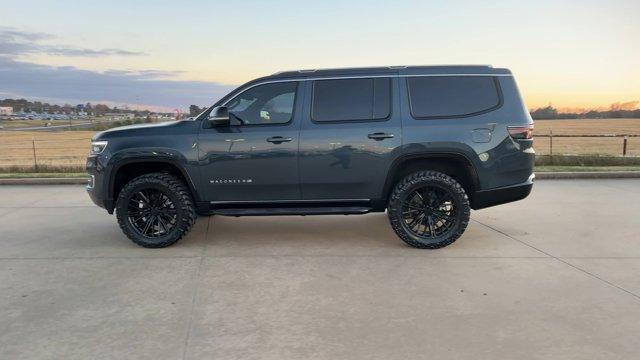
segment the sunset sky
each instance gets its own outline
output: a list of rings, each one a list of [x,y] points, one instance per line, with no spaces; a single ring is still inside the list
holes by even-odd
[[[0,98],[17,97],[37,98],[59,103],[100,102],[136,104],[163,109],[185,108],[190,104],[207,105],[235,86],[256,77],[288,69],[419,64],[489,64],[512,69],[530,109],[551,103],[558,108],[587,108],[608,107],[610,103],[640,101],[640,1],[625,0],[611,1],[354,1],[129,1],[2,1],[0,8]]]

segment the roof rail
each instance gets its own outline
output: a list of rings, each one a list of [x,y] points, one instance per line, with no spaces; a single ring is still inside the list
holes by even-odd
[[[385,69],[383,68],[394,70],[414,68],[416,69],[421,68],[442,68],[446,67],[455,68],[474,67],[476,68],[480,67],[493,68],[493,66],[488,64],[441,64],[439,65],[396,65],[376,67],[357,67],[337,68],[315,69],[287,70],[283,71],[279,71],[273,74],[274,76],[286,73],[298,73],[302,74],[307,73],[312,73],[320,71],[329,70],[343,70],[376,69]]]

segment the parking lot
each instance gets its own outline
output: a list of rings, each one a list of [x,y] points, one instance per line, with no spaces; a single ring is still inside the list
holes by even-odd
[[[420,359],[607,359],[638,358],[640,323],[640,180],[548,180],[536,182],[532,195],[524,201],[474,212],[466,234],[450,247],[438,250],[417,250],[404,245],[393,233],[384,213],[361,216],[200,218],[191,233],[179,243],[167,249],[143,249],[130,242],[119,230],[115,218],[91,203],[82,186],[0,186],[0,359]]]

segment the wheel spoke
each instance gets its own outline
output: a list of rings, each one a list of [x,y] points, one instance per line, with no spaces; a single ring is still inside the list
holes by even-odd
[[[153,216],[151,216],[147,218],[145,224],[143,231],[142,229],[142,234],[146,236],[148,232],[148,231],[151,227],[153,222]]]
[[[164,221],[163,221],[161,216],[158,216],[158,222],[166,235],[167,231],[168,232],[167,226],[166,225]]]
[[[130,216],[134,216],[132,217],[138,216],[143,214],[143,211],[141,209],[137,208],[135,209],[129,209],[128,213],[129,215]]]
[[[161,194],[154,192],[153,194],[152,192],[151,204],[152,206],[157,208],[160,204],[160,200]]]
[[[144,203],[148,205],[150,204],[150,200],[148,196],[146,194],[145,196],[144,190],[139,191],[136,195],[140,197]]]
[[[407,230],[417,236],[428,239],[434,238],[444,234],[455,225],[456,221],[455,210],[455,204],[453,194],[446,188],[436,185],[428,185],[414,190],[400,203],[401,207],[401,215],[404,219],[404,225]]]
[[[173,230],[176,226],[178,213],[178,209],[175,205],[170,196],[158,189],[152,188],[145,188],[137,192],[130,197],[127,206],[127,215],[129,223],[133,226],[138,233],[147,238],[156,238],[167,234]]]
[[[130,219],[134,219],[131,221],[135,224],[139,222],[140,220],[144,219],[144,215],[141,215],[137,217],[133,216],[130,216]]]
[[[166,219],[169,223],[175,219],[175,217],[171,215],[166,212],[160,212],[159,215]]]
[[[139,200],[136,199],[137,196],[133,196],[129,201],[130,202],[129,206],[141,207],[139,206],[144,203],[143,201]]]
[[[420,223],[424,217],[424,213],[421,213],[418,217],[414,216],[411,220],[411,221],[408,225],[409,227],[413,229],[415,226],[416,225]]]
[[[402,204],[403,207],[407,207],[412,209],[423,210],[423,207],[416,205],[415,205],[410,202],[404,201]]]
[[[420,236],[424,236],[425,232],[426,234],[427,227],[424,221],[426,220],[426,213],[425,216],[423,216],[420,222],[420,225],[422,225],[422,229],[421,231],[417,231],[416,234],[418,234]]]
[[[433,218],[430,216],[428,216],[428,220],[430,236],[433,237],[435,237],[435,232],[434,234],[435,227],[433,222]]]
[[[433,211],[432,215],[433,214],[436,217],[440,219],[452,222],[455,221],[455,218],[441,211]]]
[[[403,215],[410,217],[414,216],[415,214],[424,211],[421,209],[409,209],[407,210],[403,210]]]
[[[438,194],[436,191],[432,192],[433,196],[431,198],[431,206],[436,207],[437,207],[442,203],[441,198],[442,198],[442,194]]]

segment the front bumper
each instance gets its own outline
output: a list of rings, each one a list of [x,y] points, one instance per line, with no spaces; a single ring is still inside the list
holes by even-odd
[[[536,175],[532,173],[526,182],[518,184],[497,188],[475,192],[471,200],[471,208],[475,210],[481,209],[493,206],[521,200],[527,197],[531,192],[533,184]]]
[[[109,213],[113,213],[113,203],[106,197],[107,192],[105,187],[106,185],[104,168],[100,162],[99,158],[96,156],[88,156],[86,164],[86,169],[89,176],[89,180],[87,185],[86,190],[93,203],[100,207],[105,208]]]

